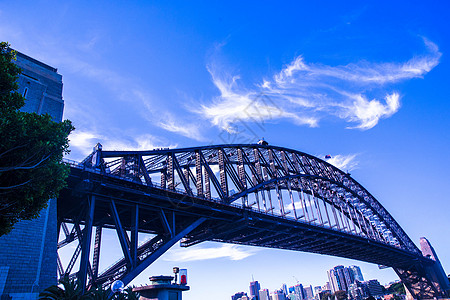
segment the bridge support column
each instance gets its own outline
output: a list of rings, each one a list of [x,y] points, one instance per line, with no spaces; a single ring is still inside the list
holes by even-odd
[[[83,231],[82,242],[81,256],[80,267],[78,274],[78,282],[82,289],[83,294],[86,289],[87,276],[89,264],[90,244],[91,246],[92,229],[94,217],[95,201],[95,196],[89,195],[87,214],[85,227]]]

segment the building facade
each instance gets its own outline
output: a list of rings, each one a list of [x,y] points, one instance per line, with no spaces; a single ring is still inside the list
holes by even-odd
[[[305,299],[308,300],[312,300],[314,299],[314,295],[312,286],[311,285],[309,286],[304,287],[305,295]]]
[[[355,265],[351,265],[353,266],[349,266],[349,268],[352,272],[353,274],[354,280],[358,280],[359,282],[363,282],[364,280],[360,267]]]
[[[23,221],[16,223],[13,230],[7,235],[0,237],[0,295],[6,295],[7,299],[11,296],[13,300],[30,299],[36,299],[39,293],[49,286],[57,283],[57,219],[56,200],[51,200],[47,208],[42,210],[38,218],[30,221]],[[26,98],[25,105],[21,110],[27,112],[35,112],[41,114],[49,114],[54,121],[62,121],[64,104],[62,96],[62,77],[56,69],[23,54],[18,52],[16,63],[23,71],[18,80],[19,88],[18,92]]]
[[[259,300],[270,300],[269,292],[268,289],[263,289],[259,291]]]
[[[258,300],[259,298],[260,285],[258,281],[254,281],[250,282],[249,288],[250,290],[250,299],[254,300]]]

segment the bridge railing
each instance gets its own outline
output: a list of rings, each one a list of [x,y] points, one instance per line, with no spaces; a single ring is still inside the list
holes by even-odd
[[[176,188],[170,189],[166,186],[166,187],[161,186],[159,182],[153,181],[150,185],[142,181],[136,182],[136,180],[128,177],[123,177],[115,174],[102,172],[100,169],[93,167],[87,166],[73,160],[63,159],[63,162],[75,168],[85,170],[85,171],[109,177],[149,186],[162,190],[170,192],[175,192],[179,194],[188,195],[185,189]],[[211,196],[210,198],[205,197],[205,195],[197,195],[194,197],[200,198],[204,201],[208,201],[218,203],[232,207],[243,209],[251,210],[265,215],[270,215],[280,217],[294,221],[302,221],[288,214],[283,214],[274,209],[270,211],[265,211],[252,206],[247,206],[242,203],[236,201],[229,203],[224,203],[219,197],[215,197]],[[326,224],[324,224],[309,222],[305,220],[304,222],[310,225],[319,227],[324,228],[330,228],[330,226],[326,226]],[[349,233],[347,229],[335,227],[334,226],[333,230],[340,232]],[[352,234],[367,238],[367,235],[362,232],[354,233]]]

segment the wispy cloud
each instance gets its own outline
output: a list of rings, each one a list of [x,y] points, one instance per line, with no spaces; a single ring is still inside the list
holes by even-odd
[[[123,133],[110,134],[106,132],[102,134],[94,131],[89,131],[75,130],[69,137],[69,144],[72,151],[69,157],[70,159],[79,160],[91,153],[93,148],[97,143],[101,143],[104,147],[105,150],[124,150],[122,151],[131,150],[136,151],[145,150],[149,150],[157,148],[176,148],[178,144],[169,144],[165,141],[159,138],[149,134],[134,135],[134,134],[127,135]]]
[[[246,247],[235,245],[228,244],[224,244],[218,247],[212,247],[194,246],[186,248],[178,248],[170,251],[165,255],[163,259],[167,261],[189,261],[208,260],[213,259],[224,258],[232,260],[241,260],[255,254],[258,250],[254,248]]]
[[[344,171],[349,171],[353,170],[357,168],[358,164],[357,158],[358,154],[353,154],[345,155],[337,154],[339,155],[334,155],[330,158],[325,160],[327,161],[327,162]]]
[[[318,126],[320,120],[329,116],[341,118],[350,124],[346,128],[356,128],[366,130],[374,127],[381,119],[390,117],[400,109],[400,94],[395,91],[386,91],[392,89],[391,85],[408,79],[421,78],[438,64],[441,54],[436,44],[424,38],[424,43],[427,50],[426,54],[414,57],[403,63],[372,63],[365,61],[339,66],[330,66],[319,64],[309,63],[300,55],[271,78],[263,78],[261,83],[252,88],[248,88],[238,85],[239,76],[230,76],[213,66],[208,67],[213,82],[220,92],[219,96],[213,99],[212,103],[202,105],[198,112],[206,117],[213,124],[229,131],[236,120],[242,120],[246,121],[287,119],[298,125]],[[369,94],[384,94],[383,99],[377,99]],[[267,100],[261,102],[262,97]]]
[[[157,125],[162,128],[168,131],[173,132],[192,139],[199,141],[205,141],[205,137],[202,134],[200,130],[200,125],[193,123],[189,123],[180,119],[176,121],[172,115],[168,114],[164,120],[161,120]]]
[[[259,91],[251,90],[246,90],[238,87],[237,82],[240,76],[230,76],[226,74],[219,75],[214,66],[210,66],[208,69],[212,77],[214,83],[220,92],[220,96],[216,97],[211,105],[202,105],[200,111],[203,114],[215,125],[230,132],[234,132],[233,123],[240,121],[260,122],[266,120],[284,118],[289,119],[298,125],[302,125],[306,124],[313,127],[317,125],[317,120],[311,117],[301,116],[290,112],[274,102],[273,98],[268,97]]]

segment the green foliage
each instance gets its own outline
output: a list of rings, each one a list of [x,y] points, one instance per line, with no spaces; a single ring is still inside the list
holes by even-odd
[[[398,282],[390,285],[386,292],[386,293],[391,294],[401,294],[405,295],[406,293],[405,288],[403,284],[404,283]]]
[[[78,285],[75,280],[69,280],[69,277],[65,277],[60,280],[60,282],[64,288],[62,288],[56,285],[51,286],[39,294],[39,300],[78,300],[91,299],[86,295],[82,295],[81,289]]]
[[[348,298],[347,292],[342,290],[341,290],[334,292],[333,298],[333,300],[335,296],[337,300],[344,300]]]
[[[51,286],[39,294],[39,300],[114,300],[139,300],[140,295],[136,292],[133,292],[131,287],[126,288],[121,294],[116,295],[112,295],[110,289],[102,289],[102,287],[92,288],[90,290],[83,294],[81,290],[76,281],[67,279],[69,277],[65,277],[60,280],[60,284],[63,286],[62,288],[56,285]]]
[[[323,295],[322,293],[321,300],[327,300],[334,299],[333,295],[330,293],[324,293]]]
[[[0,172],[0,236],[9,232],[17,221],[24,219],[28,220],[38,217],[41,210],[46,206],[49,199],[57,197],[58,193],[65,185],[65,181],[69,172],[68,167],[61,163],[63,155],[68,152],[68,135],[74,129],[70,121],[58,122],[52,121],[50,116],[18,111],[25,103],[24,99],[17,91],[17,80],[21,70],[12,62],[15,58],[15,52],[11,51],[7,43],[1,42],[0,47]]]

